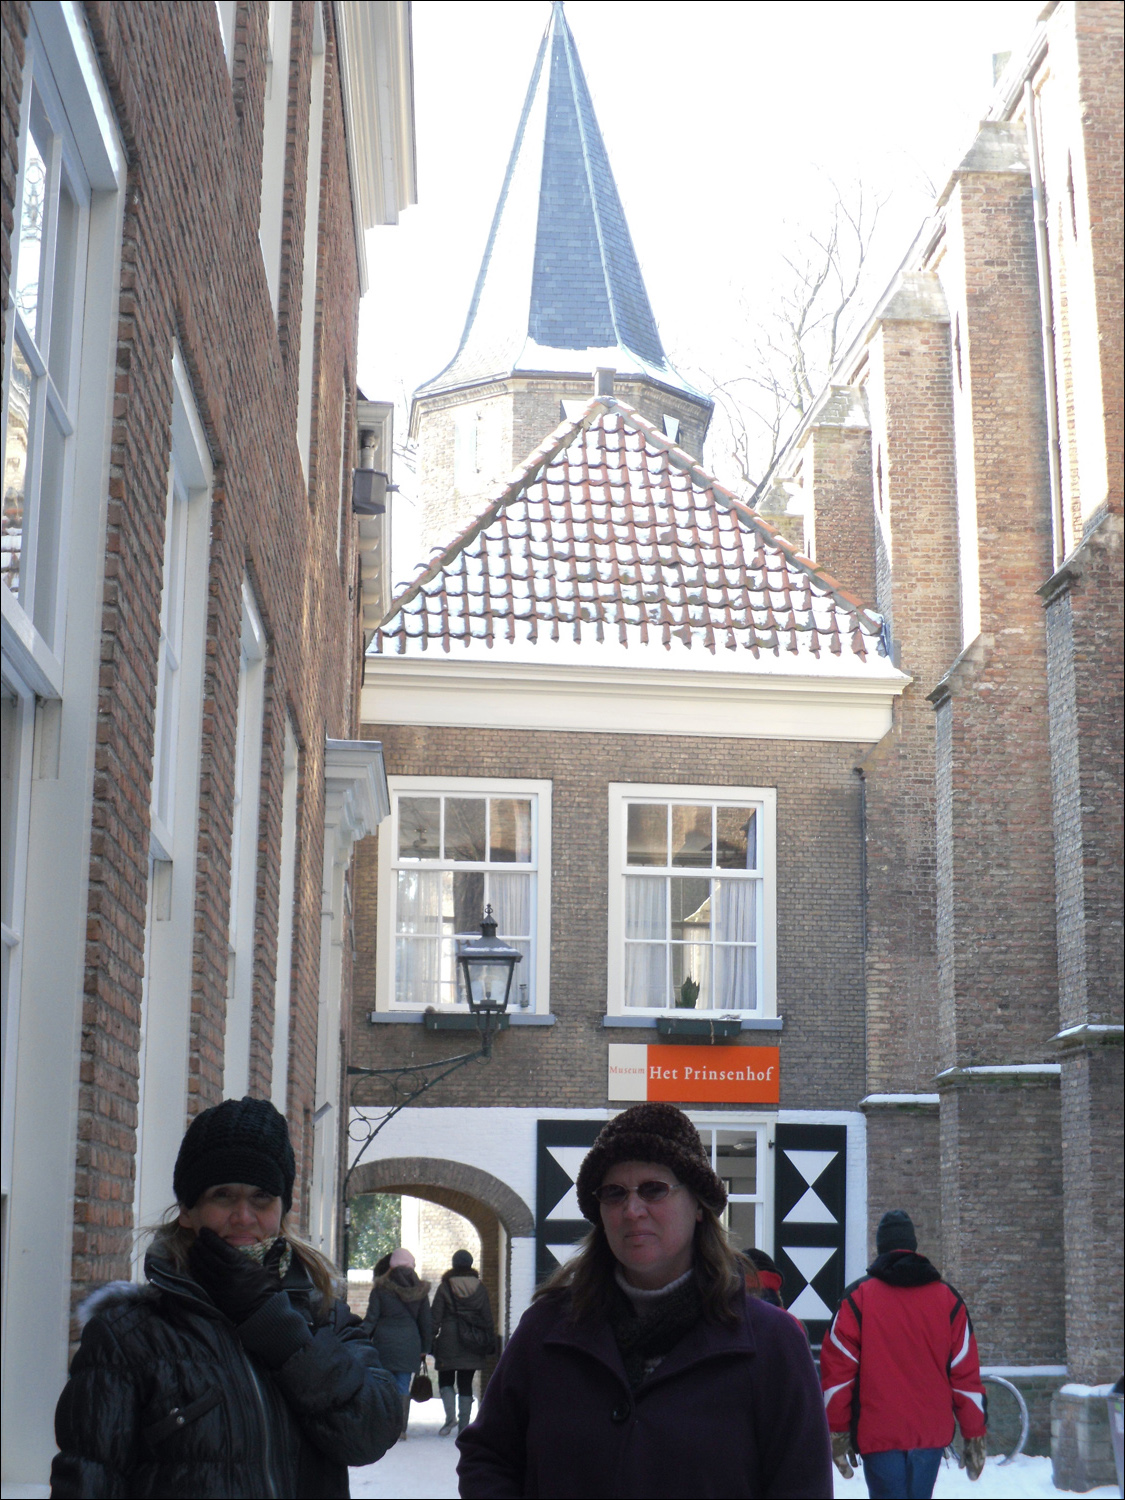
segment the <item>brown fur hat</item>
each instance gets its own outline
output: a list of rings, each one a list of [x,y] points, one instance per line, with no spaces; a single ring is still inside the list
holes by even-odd
[[[607,1123],[582,1163],[577,1179],[577,1197],[582,1214],[593,1223],[600,1222],[600,1207],[595,1192],[612,1166],[625,1161],[653,1162],[667,1167],[706,1206],[717,1214],[722,1212],[728,1198],[723,1184],[713,1171],[697,1130],[683,1111],[668,1103],[650,1102],[634,1105]]]

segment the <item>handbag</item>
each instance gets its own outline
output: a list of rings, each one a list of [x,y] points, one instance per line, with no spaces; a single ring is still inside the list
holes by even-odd
[[[430,1377],[426,1372],[425,1356],[423,1356],[419,1372],[414,1376],[410,1388],[410,1397],[413,1401],[421,1403],[427,1402],[433,1398],[433,1385]]]

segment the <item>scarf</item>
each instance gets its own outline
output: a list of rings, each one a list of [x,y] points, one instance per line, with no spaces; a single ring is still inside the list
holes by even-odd
[[[658,1292],[637,1298],[618,1284],[608,1312],[608,1321],[620,1353],[631,1390],[636,1390],[702,1317],[702,1301],[694,1276],[690,1273]]]
[[[266,1257],[278,1242],[285,1244],[275,1271],[279,1281],[283,1281],[289,1270],[292,1259],[292,1247],[280,1237],[272,1241],[260,1241],[238,1247],[240,1251],[260,1266],[264,1263]]]

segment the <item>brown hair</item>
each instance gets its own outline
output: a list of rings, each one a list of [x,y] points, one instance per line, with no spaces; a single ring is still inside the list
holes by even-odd
[[[323,1312],[327,1314],[337,1296],[341,1277],[335,1266],[327,1258],[300,1235],[285,1214],[281,1221],[280,1232],[292,1249],[295,1256],[304,1265],[321,1297]],[[140,1231],[138,1238],[150,1237],[150,1250],[159,1257],[170,1261],[178,1271],[190,1275],[188,1255],[195,1238],[195,1231],[179,1224],[180,1205],[172,1205],[161,1222]]]
[[[702,1218],[694,1230],[693,1267],[703,1302],[703,1315],[708,1321],[732,1325],[738,1321],[737,1304],[742,1293],[758,1280],[752,1264],[731,1245],[717,1214],[701,1203]],[[578,1252],[536,1289],[533,1299],[568,1296],[576,1322],[602,1319],[607,1313],[615,1282],[614,1275],[617,1264],[600,1219],[585,1237]]]

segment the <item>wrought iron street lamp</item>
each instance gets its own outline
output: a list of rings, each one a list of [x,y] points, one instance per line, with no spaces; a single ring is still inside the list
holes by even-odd
[[[522,960],[522,953],[496,938],[497,923],[490,904],[482,915],[480,939],[461,939],[457,944],[456,956],[463,980],[464,992],[470,1011],[477,1020],[486,1057],[491,1049],[491,1039],[500,1017],[506,1012],[516,965]]]
[[[478,1050],[439,1060],[381,1068],[347,1067],[347,1073],[352,1079],[348,1137],[359,1146],[342,1179],[342,1193],[344,1202],[343,1263],[346,1269],[350,1264],[351,1208],[348,1191],[354,1173],[381,1130],[392,1118],[439,1082],[470,1062],[490,1060],[494,1035],[508,1006],[514,972],[523,955],[496,938],[497,924],[490,904],[481,919],[481,938],[457,941],[456,958],[463,982],[465,996],[482,1042]],[[384,1079],[391,1092],[392,1102],[373,1118],[357,1111],[355,1091],[364,1079]]]

